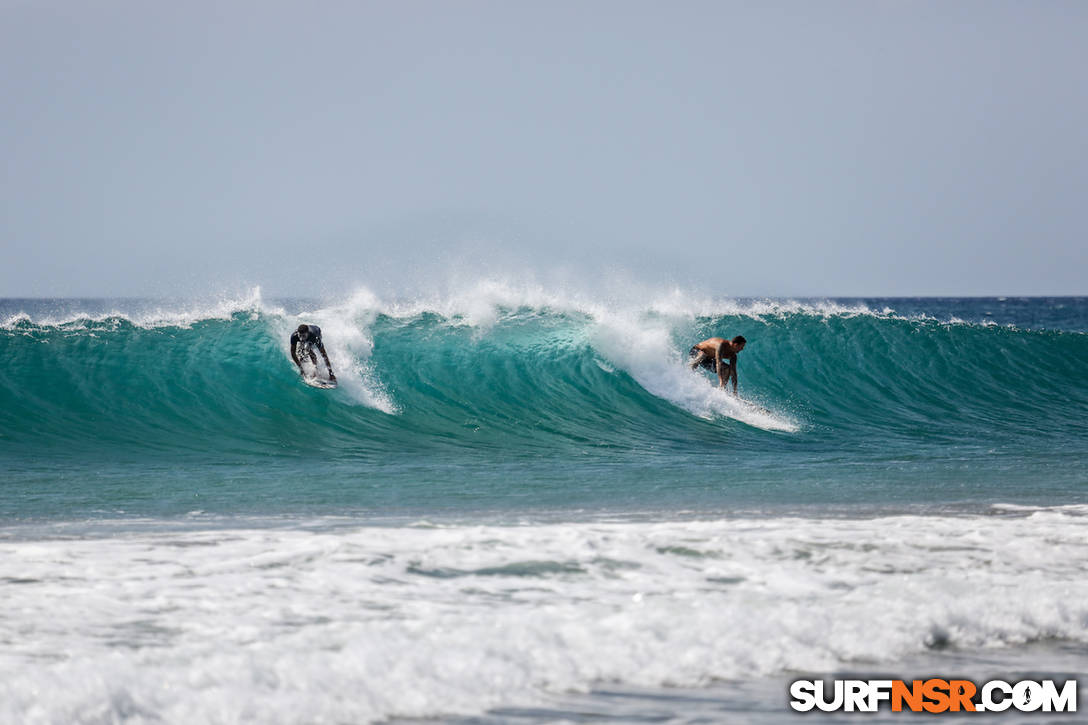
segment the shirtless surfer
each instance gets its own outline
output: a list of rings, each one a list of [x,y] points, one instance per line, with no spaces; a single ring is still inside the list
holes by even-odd
[[[325,363],[330,381],[336,381],[328,356],[322,342],[320,326],[314,325],[301,324],[290,338],[290,349],[292,359],[298,367],[300,374],[304,374],[299,356],[307,353],[316,370],[317,362],[314,346],[320,351]]]
[[[719,337],[709,338],[693,346],[689,352],[690,359],[689,366],[693,371],[697,366],[716,373],[719,380],[719,388],[724,389],[728,380],[732,378],[734,395],[736,395],[738,382],[737,373],[737,356],[744,348],[746,344],[746,339],[739,335],[730,340]]]

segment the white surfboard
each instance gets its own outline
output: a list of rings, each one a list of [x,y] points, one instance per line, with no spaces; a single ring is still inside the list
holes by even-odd
[[[314,374],[305,374],[305,373],[300,376],[303,382],[309,386],[321,389],[334,389],[338,387],[338,384],[336,380],[330,380],[324,377]]]
[[[334,389],[338,387],[336,380],[327,380],[322,378],[302,376],[302,379],[305,384],[312,387],[323,389]]]

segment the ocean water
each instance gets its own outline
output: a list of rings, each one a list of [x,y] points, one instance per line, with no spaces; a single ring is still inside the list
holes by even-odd
[[[461,293],[387,300],[364,290],[342,300],[274,300],[253,291],[234,300],[0,300],[0,706],[0,721],[37,723],[543,722],[778,722],[790,718],[786,692],[791,678],[839,673],[1074,677],[1088,667],[1088,298],[701,300],[673,291],[619,300],[485,281]],[[688,347],[707,336],[740,334],[750,341],[739,360],[740,398],[715,389],[716,381],[683,365]],[[287,337],[301,321],[319,324],[341,387],[328,392],[301,385],[287,352]]]

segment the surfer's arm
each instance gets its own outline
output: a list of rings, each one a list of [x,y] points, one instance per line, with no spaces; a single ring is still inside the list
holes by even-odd
[[[293,336],[292,337],[289,342],[291,358],[298,368],[301,373],[302,370],[301,363],[296,353],[296,343],[297,337]]]
[[[735,396],[737,393],[738,379],[737,372],[737,358],[735,354],[730,357],[730,374],[733,384],[733,392]]]
[[[336,378],[331,366],[331,363],[324,347],[322,343],[318,342],[318,348],[321,353],[328,371],[330,380],[335,380]]]
[[[717,374],[719,381],[719,388],[725,388],[728,377],[724,373],[722,354],[722,348],[720,344],[715,350],[715,371]]]

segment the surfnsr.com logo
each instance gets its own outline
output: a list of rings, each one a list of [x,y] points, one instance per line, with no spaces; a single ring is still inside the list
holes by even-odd
[[[894,712],[906,711],[935,713],[956,712],[1001,712],[1013,708],[1021,712],[1077,712],[1077,680],[1067,680],[1060,687],[1052,680],[1008,682],[1000,680],[991,680],[979,686],[968,680],[931,678],[924,680],[835,680],[828,684],[821,680],[796,680],[790,685],[791,709],[805,713],[816,708],[822,711],[875,712],[887,705]]]

